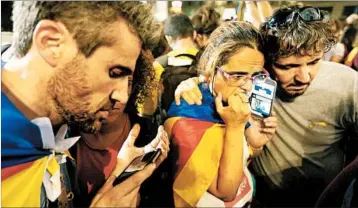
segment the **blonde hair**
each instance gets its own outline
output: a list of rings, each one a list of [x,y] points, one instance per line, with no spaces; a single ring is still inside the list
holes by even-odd
[[[261,52],[262,44],[262,39],[260,34],[256,28],[250,23],[246,22],[225,22],[212,33],[210,37],[209,42],[201,56],[199,61],[197,67],[199,73],[205,76],[209,76],[213,74],[216,66],[220,66],[226,64],[231,56],[240,49],[244,47],[247,47],[260,50]]]

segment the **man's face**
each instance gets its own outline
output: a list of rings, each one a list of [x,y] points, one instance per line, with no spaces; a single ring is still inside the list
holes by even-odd
[[[50,89],[52,89],[55,101],[59,109],[57,109],[68,123],[80,127],[83,132],[92,133],[98,132],[102,125],[102,121],[120,115],[123,111],[127,102],[131,89],[132,83],[132,75],[135,69],[135,65],[141,49],[141,43],[137,35],[136,36],[125,21],[120,20],[112,24],[113,25],[107,29],[112,31],[113,39],[115,40],[111,46],[101,46],[96,49],[90,57],[86,58],[83,54],[79,54],[70,62],[56,70],[54,77],[50,81]]]
[[[272,63],[272,67],[275,77],[276,81],[278,82],[278,86],[282,92],[283,98],[294,98],[298,96],[303,94],[311,83],[317,74],[319,69],[320,63],[323,53],[323,52],[313,55],[304,55],[306,56],[295,55],[288,57],[284,58],[280,58]]]
[[[228,63],[219,67],[226,73],[230,75],[243,75],[251,77],[263,71],[264,62],[264,58],[263,54],[259,51],[255,49],[249,48],[243,48],[239,50],[233,55],[229,58]],[[216,95],[221,92],[224,102],[227,102],[230,95],[235,93],[250,93],[252,86],[252,82],[253,81],[249,80],[240,86],[236,86],[230,85],[227,79],[222,72],[218,71],[214,77],[214,94]]]

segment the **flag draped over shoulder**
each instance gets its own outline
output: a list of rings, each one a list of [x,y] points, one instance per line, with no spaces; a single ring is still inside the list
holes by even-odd
[[[2,188],[1,205],[4,207],[40,207],[41,187],[43,183],[46,195],[51,201],[55,201],[61,192],[60,173],[60,167],[55,157],[55,152],[62,152],[78,140],[79,137],[67,140],[63,140],[67,127],[61,129],[62,135],[58,134],[55,138],[49,118],[37,118],[30,121],[15,107],[4,93],[1,93],[2,107],[1,122],[2,120],[1,131],[2,135],[1,142],[1,158],[2,162],[1,173]]]
[[[1,117],[2,123],[1,128],[2,136],[1,140],[2,174],[2,206],[10,206],[14,207],[31,206],[36,207],[40,206],[40,195],[41,185],[47,160],[47,156],[51,154],[50,150],[43,149],[44,144],[42,140],[41,133],[39,127],[27,119],[10,101],[3,92],[1,95],[2,101],[2,112]]]
[[[203,83],[198,87],[203,95],[202,105],[190,105],[181,99],[181,105],[177,106],[173,103],[168,112],[168,118],[165,123],[165,128],[170,136],[175,147],[176,165],[173,188],[175,207],[181,207],[196,206],[199,201],[206,193],[214,179],[219,167],[220,159],[222,152],[225,129],[224,123],[215,110],[215,101],[208,88],[207,84]],[[227,204],[222,203],[224,207]],[[246,127],[250,126],[249,122]]]

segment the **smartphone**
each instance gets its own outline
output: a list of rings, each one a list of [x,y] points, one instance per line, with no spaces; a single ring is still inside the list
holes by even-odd
[[[271,115],[272,107],[276,92],[277,85],[276,81],[275,81],[270,78],[266,78],[265,80],[257,82],[254,83],[253,88],[251,94],[250,101],[251,111],[254,116],[260,118],[260,119],[268,117]]]
[[[149,152],[145,154],[134,159],[128,166],[116,179],[113,183],[113,187],[114,186],[120,183],[125,180],[132,175],[138,171],[142,170],[148,164],[153,163],[157,160],[161,153],[161,149],[156,149],[156,150]]]

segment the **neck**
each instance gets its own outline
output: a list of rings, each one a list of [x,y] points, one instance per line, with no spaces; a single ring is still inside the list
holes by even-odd
[[[14,105],[23,113],[25,117],[31,120],[37,117],[49,117],[53,125],[59,124],[61,121],[58,116],[51,115],[51,107],[54,106],[51,102],[52,101],[47,91],[48,87],[47,83],[50,76],[49,74],[52,70],[43,67],[45,66],[27,55],[20,59],[14,57],[7,63],[2,71],[2,83],[3,91]]]
[[[192,38],[190,37],[186,37],[188,38],[184,38],[176,40],[172,46],[173,50],[176,50],[188,48],[197,48],[197,47]]]

